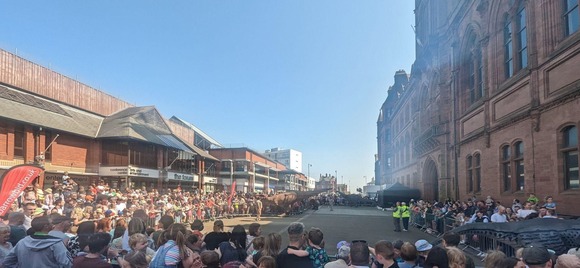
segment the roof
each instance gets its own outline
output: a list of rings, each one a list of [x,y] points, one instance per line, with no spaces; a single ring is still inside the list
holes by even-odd
[[[211,143],[219,147],[225,147],[221,144],[216,140],[210,137],[210,136],[194,125],[178,117],[174,116],[173,116],[169,119],[173,121],[174,121],[191,129],[196,133]]]
[[[146,106],[144,107],[129,107],[105,118],[98,133],[97,138],[122,138],[143,141],[173,148],[184,151],[194,153],[185,144],[172,134],[171,130],[163,118],[154,106]]]
[[[88,137],[94,137],[96,136],[103,118],[102,116],[97,115],[75,108],[52,101],[2,85],[0,86],[0,117],[18,121],[29,124],[62,131]]]
[[[179,137],[177,137],[180,141],[186,144],[187,146],[193,150],[193,152],[202,157],[208,159],[216,161],[221,161],[204,150],[194,145],[189,142],[184,140]]]

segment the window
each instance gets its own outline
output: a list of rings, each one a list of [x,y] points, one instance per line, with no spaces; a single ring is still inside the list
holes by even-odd
[[[24,129],[21,127],[15,127],[14,132],[14,157],[17,158],[23,158],[24,156],[25,140]]]
[[[469,156],[467,158],[467,189],[469,193],[472,192],[473,192],[473,173],[472,158],[473,157]]]
[[[511,8],[509,12],[504,16],[503,29],[503,36],[504,40],[503,44],[504,48],[504,73],[506,79],[512,77],[517,72],[527,67],[528,66],[527,33],[527,16],[524,1],[520,1],[518,8]]]
[[[474,158],[474,168],[473,166],[474,174],[474,178],[475,182],[474,189],[475,192],[480,192],[481,190],[481,171],[480,154],[475,154],[473,158]]]
[[[510,159],[511,161],[510,146],[506,145],[502,147],[502,172],[503,190],[506,191],[511,191],[511,164]]]
[[[577,31],[580,25],[579,12],[579,8],[578,0],[564,0],[564,11],[563,15],[565,26],[565,36],[568,36],[572,34]]]
[[[563,158],[564,166],[564,185],[565,189],[579,189],[580,187],[578,153],[578,132],[576,126],[569,126],[563,130],[563,140],[561,150],[560,150]]]
[[[514,75],[513,74],[513,57],[512,42],[511,19],[507,16],[506,21],[504,27],[504,48],[505,54],[504,61],[505,77],[509,78]]]
[[[517,27],[518,52],[518,69],[522,69],[527,67],[528,62],[527,49],[527,36],[526,15],[526,11],[523,5],[522,5],[519,10],[517,14],[517,18],[518,22]]]
[[[502,174],[503,191],[508,192],[519,191],[523,191],[524,189],[525,174],[524,173],[524,146],[522,141],[518,141],[511,147],[508,145],[503,146],[501,150],[502,154],[501,162]]]
[[[463,50],[462,63],[463,70],[461,82],[466,90],[462,96],[462,102],[464,102],[463,108],[465,109],[480,100],[484,95],[483,65],[483,60],[480,47],[476,44],[477,39],[475,34],[471,34],[466,45]]]

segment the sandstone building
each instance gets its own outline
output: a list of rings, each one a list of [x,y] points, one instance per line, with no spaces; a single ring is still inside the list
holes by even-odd
[[[530,192],[542,197],[552,195],[558,203],[558,213],[580,215],[573,202],[580,197],[578,128],[580,124],[580,52],[579,9],[577,0],[539,0],[535,1],[513,0],[468,0],[436,1],[416,0],[416,59],[408,76],[403,70],[395,73],[395,81],[388,91],[388,96],[381,108],[377,123],[378,150],[375,174],[377,184],[399,182],[421,190],[424,198],[442,200],[447,198],[465,200],[470,197],[485,198],[488,194],[508,205],[515,198],[525,200]]]

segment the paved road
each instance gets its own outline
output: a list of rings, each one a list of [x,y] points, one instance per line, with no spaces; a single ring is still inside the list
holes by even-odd
[[[325,248],[329,254],[336,254],[336,244],[340,241],[364,240],[368,241],[371,246],[379,240],[386,240],[393,241],[399,239],[405,241],[414,242],[420,239],[425,239],[429,241],[436,240],[433,236],[412,228],[407,232],[393,232],[394,227],[392,223],[391,212],[379,210],[377,208],[361,207],[356,208],[352,207],[347,207],[335,206],[333,212],[326,206],[321,206],[318,211],[309,210],[302,214],[285,217],[263,217],[261,222],[262,226],[263,234],[274,232],[281,233],[283,240],[283,245],[287,245],[288,239],[286,233],[286,229],[289,224],[296,221],[304,223],[307,229],[314,227],[320,228],[323,231],[326,244]],[[235,218],[233,219],[224,219],[224,224],[226,228],[241,224],[247,228],[250,223],[255,222],[253,218]],[[208,232],[212,230],[213,222],[207,222],[205,226],[204,232]]]

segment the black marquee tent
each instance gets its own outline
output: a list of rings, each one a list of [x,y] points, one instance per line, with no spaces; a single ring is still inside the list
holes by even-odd
[[[421,198],[421,192],[417,189],[413,189],[403,185],[399,183],[395,183],[391,184],[387,184],[384,189],[377,193],[378,206],[385,208],[392,207],[394,203],[399,202],[405,202],[409,203],[410,199],[414,199],[417,200]]]

